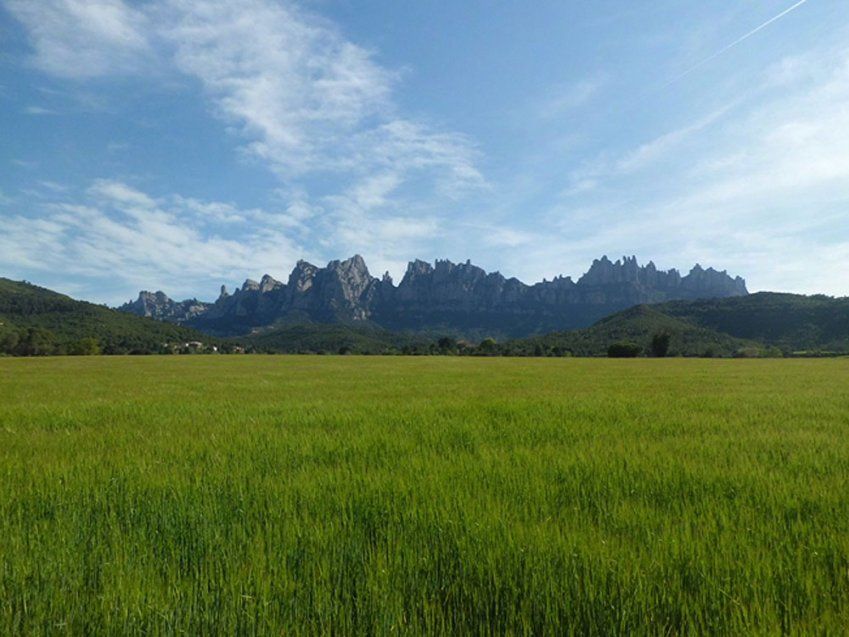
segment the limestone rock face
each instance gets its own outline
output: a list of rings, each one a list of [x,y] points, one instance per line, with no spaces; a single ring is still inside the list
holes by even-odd
[[[179,323],[185,322],[206,312],[211,305],[194,299],[190,299],[178,302],[171,299],[162,291],[153,292],[141,291],[135,301],[131,301],[117,308],[122,311],[144,317],[148,317],[165,321]]]
[[[265,274],[259,283],[249,279],[231,295],[222,287],[218,300],[212,305],[193,300],[176,303],[162,293],[141,292],[139,299],[118,309],[142,315],[186,324],[216,334],[238,334],[282,322],[370,322],[389,329],[444,330],[460,334],[480,331],[515,336],[586,326],[609,314],[637,304],[746,295],[745,280],[698,264],[683,278],[677,270],[661,271],[652,262],[640,267],[635,256],[612,261],[605,256],[594,261],[588,271],[576,282],[564,276],[530,285],[471,264],[439,260],[432,264],[417,259],[409,263],[401,282],[396,286],[387,272],[381,279],[372,276],[360,254],[345,260],[335,260],[322,267],[300,260],[284,284]]]
[[[261,279],[258,290],[262,293],[266,293],[271,291],[277,288],[282,287],[283,284],[273,278],[270,275],[266,274]]]

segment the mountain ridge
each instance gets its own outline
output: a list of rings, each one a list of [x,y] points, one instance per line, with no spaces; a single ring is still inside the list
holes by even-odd
[[[98,349],[107,354],[158,352],[190,342],[202,342],[213,345],[208,336],[186,326],[126,314],[104,306],[72,298],[66,295],[26,282],[0,278],[0,354],[7,353],[26,355],[57,354],[73,352],[83,339],[95,339]]]
[[[285,284],[266,274],[259,282],[249,279],[231,294],[222,285],[218,299],[210,304],[193,299],[174,301],[162,292],[141,291],[137,300],[122,305],[118,310],[185,325],[216,335],[239,335],[277,324],[299,322],[340,323],[371,323],[389,330],[442,330],[463,335],[480,330],[515,337],[550,331],[585,327],[614,312],[638,304],[702,298],[719,298],[748,295],[744,279],[697,264],[683,277],[677,269],[659,270],[652,261],[642,267],[634,256],[611,261],[607,256],[594,260],[590,269],[576,281],[567,275],[527,285],[515,277],[507,278],[499,272],[488,272],[468,261],[462,264],[439,258],[433,264],[418,259],[411,261],[397,287],[387,272],[382,278],[372,276],[362,256],[356,255],[344,260],[332,260],[324,268],[299,259]]]

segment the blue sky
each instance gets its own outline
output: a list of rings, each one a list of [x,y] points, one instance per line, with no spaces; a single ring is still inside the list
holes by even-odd
[[[664,268],[688,269],[697,262],[744,276],[752,289],[849,295],[849,8],[844,0],[645,1],[421,2],[330,0],[200,0],[0,0],[0,275],[34,282],[91,300],[118,304],[142,289],[162,289],[176,297],[214,298],[218,286],[269,273],[284,280],[299,257],[320,263],[361,253],[376,276],[388,269],[398,280],[408,259],[464,259],[530,282],[562,274],[578,276],[597,256],[631,254]]]

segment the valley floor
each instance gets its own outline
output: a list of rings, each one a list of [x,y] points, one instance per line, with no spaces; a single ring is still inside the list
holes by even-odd
[[[389,633],[658,634],[841,633],[849,618],[849,360],[520,359],[436,357],[200,356],[0,359],[0,634],[385,634]]]

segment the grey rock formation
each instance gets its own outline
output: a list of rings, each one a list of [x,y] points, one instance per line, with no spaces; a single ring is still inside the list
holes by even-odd
[[[183,323],[203,314],[210,308],[211,304],[192,299],[177,302],[168,297],[164,292],[160,291],[155,292],[141,291],[135,301],[131,301],[119,307],[120,311],[161,320],[178,323]]]
[[[456,264],[444,259],[431,264],[420,260],[411,261],[402,280],[396,287],[387,272],[381,279],[372,276],[360,255],[341,261],[332,261],[324,268],[300,260],[284,284],[265,274],[259,283],[249,279],[230,296],[223,287],[215,304],[201,304],[194,300],[177,304],[159,292],[165,299],[144,297],[119,309],[182,323],[216,334],[240,334],[261,327],[288,322],[370,322],[389,329],[450,331],[459,334],[485,332],[513,336],[584,327],[609,314],[637,304],[671,300],[739,296],[747,294],[744,279],[697,265],[683,278],[677,270],[661,271],[651,262],[641,267],[634,256],[612,262],[606,256],[596,260],[577,282],[566,276],[529,285],[495,272],[489,273],[469,262]]]

